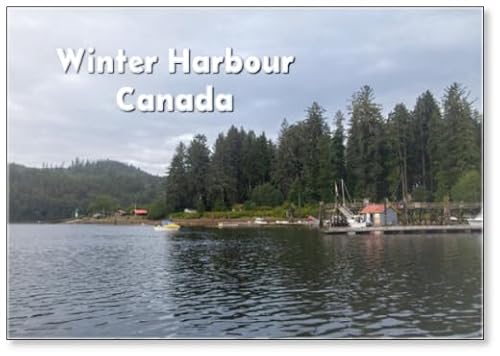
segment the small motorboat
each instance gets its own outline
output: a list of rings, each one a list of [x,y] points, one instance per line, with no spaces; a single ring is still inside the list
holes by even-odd
[[[167,231],[178,230],[182,227],[181,226],[175,223],[170,220],[163,220],[159,225],[155,225],[154,228],[155,231]]]
[[[483,224],[483,215],[481,211],[476,217],[467,219],[467,222],[472,226],[482,226]]]
[[[261,225],[265,225],[269,223],[264,219],[260,217],[257,217],[256,219],[255,217],[254,224]]]
[[[219,222],[217,226],[218,226],[218,228],[234,227],[238,227],[241,225],[237,223],[220,222]]]

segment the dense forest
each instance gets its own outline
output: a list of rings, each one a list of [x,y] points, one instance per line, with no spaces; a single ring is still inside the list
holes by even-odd
[[[58,167],[30,168],[15,164],[9,164],[9,217],[11,221],[53,220],[71,217],[77,207],[81,214],[115,211],[118,207],[129,211],[134,204],[149,208],[151,218],[158,219],[170,213],[190,208],[199,212],[231,210],[238,204],[247,210],[263,207],[316,205],[319,201],[333,202],[335,192],[335,181],[344,180],[351,199],[359,201],[367,199],[373,202],[380,202],[387,198],[391,201],[450,201],[481,202],[482,115],[473,108],[465,88],[458,84],[451,84],[439,102],[430,91],[422,92],[412,109],[397,103],[385,118],[381,106],[376,103],[374,92],[369,86],[364,86],[353,94],[346,112],[337,111],[331,118],[317,102],[308,108],[304,119],[291,124],[284,119],[276,142],[272,142],[265,134],[232,126],[225,132],[218,135],[213,146],[209,147],[206,136],[198,134],[187,144],[179,143],[164,178],[153,176],[137,168],[113,161],[84,162],[76,158],[68,168]]]
[[[178,211],[188,207],[199,211],[231,209],[236,203],[248,206],[276,206],[286,202],[297,205],[333,201],[335,192],[334,182],[343,178],[353,199],[377,202],[387,198],[392,201],[481,201],[481,181],[482,115],[474,109],[465,87],[455,83],[446,88],[441,104],[429,90],[419,96],[413,109],[408,108],[403,104],[397,104],[385,118],[381,106],[377,104],[372,88],[364,86],[353,94],[345,115],[341,110],[335,113],[330,123],[325,110],[315,102],[308,108],[305,119],[291,124],[283,120],[277,142],[270,141],[264,133],[259,134],[232,126],[226,133],[220,133],[211,151],[203,134],[196,135],[189,144],[179,143],[168,170],[166,180],[166,211]],[[346,113],[350,124],[346,124]]]
[[[16,221],[57,220],[71,217],[77,208],[81,215],[96,212],[112,212],[118,208],[131,209],[135,204],[142,206],[150,203],[154,200],[161,189],[161,178],[144,172],[139,169],[119,162],[107,160],[94,162],[82,161],[76,158],[68,168],[58,167],[30,168],[16,164],[9,164],[8,170],[9,178],[9,221]]]

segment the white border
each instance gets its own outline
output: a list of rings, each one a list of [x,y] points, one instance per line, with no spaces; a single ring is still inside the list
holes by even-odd
[[[317,340],[303,341],[167,341],[6,341],[5,318],[5,290],[0,294],[1,306],[0,336],[1,340],[0,353],[6,355],[11,353],[45,355],[87,355],[95,351],[116,352],[122,355],[136,355],[137,353],[182,355],[189,353],[218,356],[227,355],[255,355],[255,353],[280,351],[287,356],[305,352],[315,354],[349,353],[354,352],[372,356],[409,355],[420,355],[424,353],[447,355],[469,355],[473,353],[499,354],[500,335],[495,324],[499,322],[498,313],[500,301],[497,283],[500,279],[494,272],[500,273],[499,259],[495,254],[500,252],[499,248],[500,234],[496,234],[495,216],[500,208],[494,203],[500,198],[498,185],[493,183],[500,181],[498,165],[499,159],[494,153],[500,153],[500,136],[498,102],[500,91],[498,87],[498,71],[494,65],[500,63],[498,52],[500,37],[498,31],[500,21],[498,0],[472,1],[461,0],[435,1],[426,0],[418,1],[387,0],[383,1],[363,1],[295,0],[283,1],[257,0],[255,1],[237,1],[238,5],[313,6],[485,6],[485,85],[484,106],[485,128],[484,134],[485,200],[485,311],[485,341],[409,341],[405,340],[365,341]],[[4,162],[1,166],[0,178],[2,187],[1,192],[0,219],[5,233],[6,216],[5,165],[6,161],[5,122],[0,125],[2,138],[1,151]],[[199,6],[209,5],[207,1],[193,0],[171,2],[122,0],[118,5],[125,6],[162,6],[166,5]],[[1,33],[1,48],[5,49],[5,6],[40,6],[42,1],[7,1],[3,6]],[[3,82],[0,88],[0,94],[3,99],[0,109],[5,121],[5,89],[5,55],[0,55]],[[117,5],[111,1],[88,0],[90,1],[72,1],[71,4],[89,6]],[[2,258],[0,276],[0,285],[5,286],[5,237],[4,232],[4,239],[0,245]],[[210,5],[223,6],[234,6],[237,2],[228,0],[210,1]],[[69,1],[44,1],[44,5],[57,6],[69,6]]]

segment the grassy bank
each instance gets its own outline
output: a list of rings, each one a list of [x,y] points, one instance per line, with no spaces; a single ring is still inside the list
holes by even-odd
[[[249,220],[254,220],[257,216],[269,221],[288,219],[287,214],[289,208],[285,206],[278,207],[260,207],[253,209],[242,209],[229,211],[211,211],[190,213],[178,212],[170,214],[169,218],[178,223],[184,226],[216,226],[219,222],[228,223],[248,223]],[[73,224],[97,224],[120,225],[144,225],[142,224],[153,225],[158,224],[161,220],[142,217],[128,215],[130,216],[108,216],[99,218],[85,217],[77,219],[70,219],[59,222]],[[317,217],[319,208],[315,205],[309,205],[304,207],[293,209],[293,219],[301,219],[306,218],[311,215]]]
[[[151,225],[159,224],[159,220],[155,220],[147,219],[143,217],[135,216],[108,216],[106,217],[98,218],[88,217],[84,217],[76,219],[70,219],[62,221],[63,223],[70,224],[95,224],[118,225],[140,225],[144,224]]]
[[[258,217],[273,219],[286,219],[288,208],[284,206],[277,207],[261,207],[254,209],[243,209],[227,211],[212,211],[191,213],[179,212],[170,214],[171,219],[180,219],[184,220],[195,219],[225,219],[229,220],[234,219],[250,219]],[[305,218],[310,215],[314,216],[318,215],[318,205],[309,205],[299,208],[295,208],[293,211],[293,218]]]

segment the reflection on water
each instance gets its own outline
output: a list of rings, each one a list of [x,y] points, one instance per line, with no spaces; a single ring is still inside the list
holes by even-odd
[[[148,226],[32,225],[10,225],[9,231],[8,337],[342,337],[482,337],[481,236],[465,234],[435,235],[327,236],[314,231],[298,229],[184,230],[172,234],[155,232]]]

